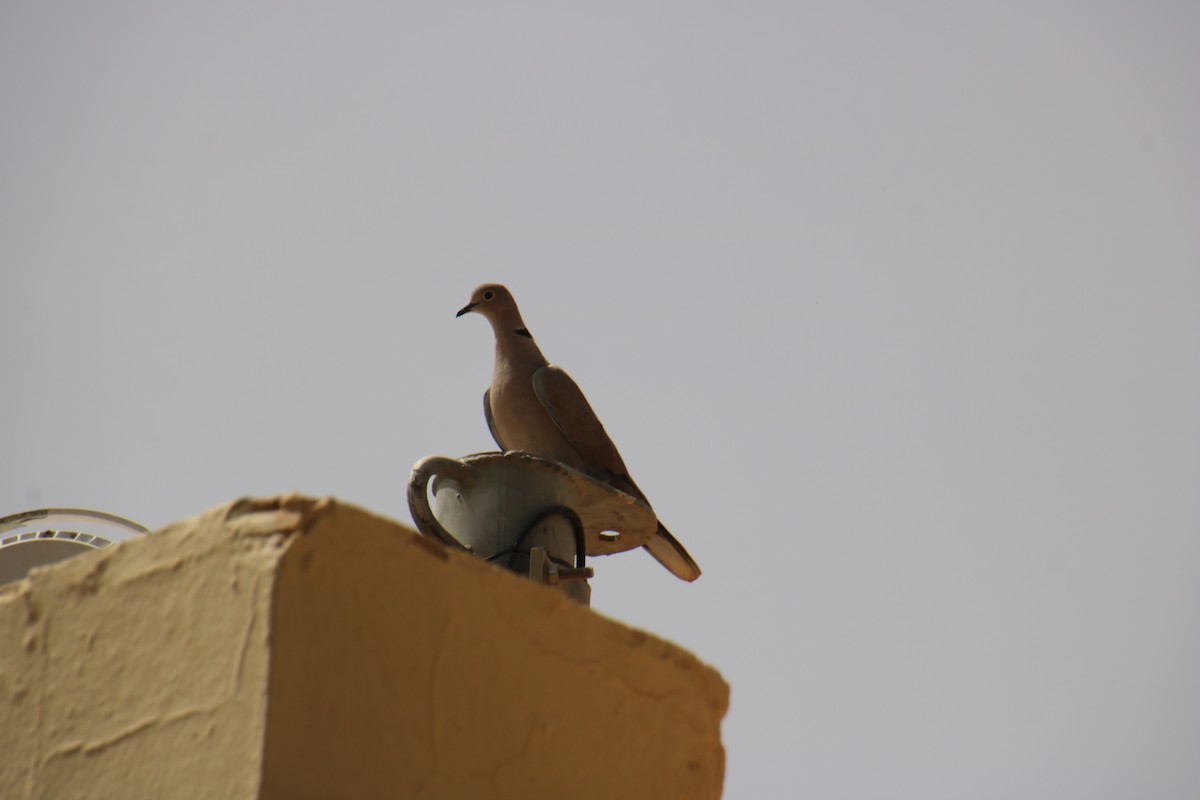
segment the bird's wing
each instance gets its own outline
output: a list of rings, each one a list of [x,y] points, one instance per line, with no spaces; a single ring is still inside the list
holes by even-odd
[[[490,387],[484,391],[483,402],[485,417],[490,433],[497,444],[502,450],[507,451],[508,449],[503,442],[496,427],[492,411],[490,400]]]
[[[643,546],[655,559],[677,577],[688,582],[696,580],[701,574],[701,570],[687,551],[660,521],[655,536]]]
[[[554,365],[547,365],[534,372],[532,381],[536,396],[554,424],[583,461],[588,472],[624,478],[631,485],[626,468],[617,450],[580,389],[565,371]],[[636,495],[644,499],[634,485]]]
[[[645,496],[632,480],[617,450],[579,388],[564,370],[554,365],[548,365],[537,370],[532,378],[535,393],[548,416],[584,462],[587,471],[618,489],[647,502]],[[683,581],[695,581],[702,572],[686,550],[659,521],[656,533],[644,547],[662,565]]]

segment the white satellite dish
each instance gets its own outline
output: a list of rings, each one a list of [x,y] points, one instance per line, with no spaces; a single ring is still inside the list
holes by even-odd
[[[0,518],[0,586],[23,578],[35,567],[57,562],[86,551],[106,547],[114,542],[134,537],[149,532],[145,527],[122,517],[94,510],[67,508],[47,508],[22,512]]]

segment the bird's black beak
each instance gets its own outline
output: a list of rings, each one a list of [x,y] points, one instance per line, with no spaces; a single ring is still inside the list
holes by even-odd
[[[460,317],[467,313],[471,312],[478,304],[476,303],[469,303],[457,312],[456,317]]]

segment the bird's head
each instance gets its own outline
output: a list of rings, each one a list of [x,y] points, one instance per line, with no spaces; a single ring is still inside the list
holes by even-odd
[[[462,316],[471,312],[479,313],[493,323],[513,317],[519,320],[519,313],[512,295],[504,285],[489,283],[476,287],[472,293],[469,303],[457,312],[457,316]]]

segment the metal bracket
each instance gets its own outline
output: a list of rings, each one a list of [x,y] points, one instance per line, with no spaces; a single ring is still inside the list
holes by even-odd
[[[590,567],[574,568],[561,566],[552,560],[544,548],[537,546],[530,548],[529,579],[542,585],[557,586],[566,581],[588,580],[594,577],[594,569]]]

